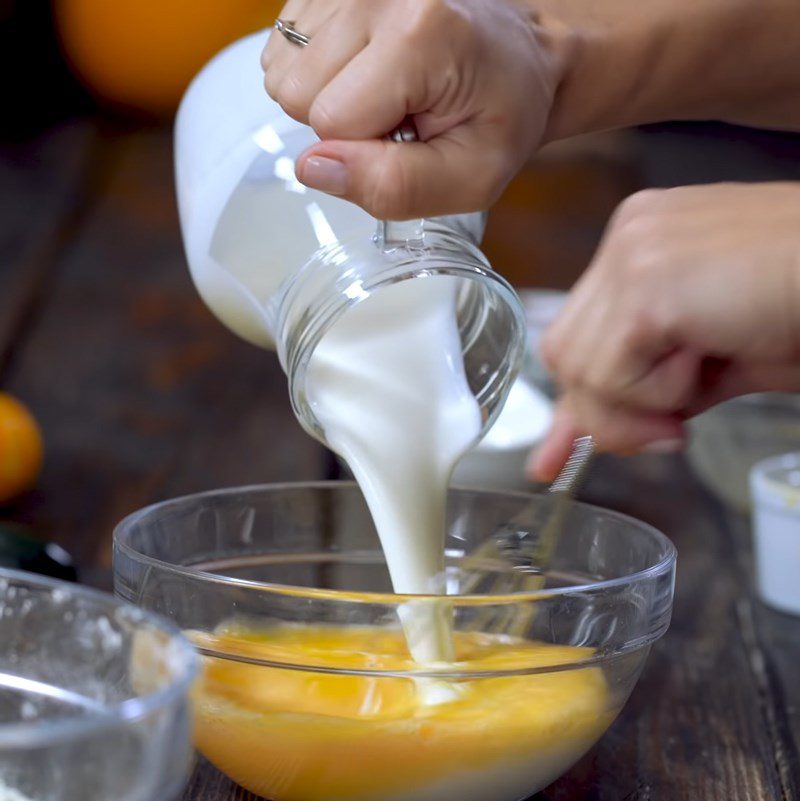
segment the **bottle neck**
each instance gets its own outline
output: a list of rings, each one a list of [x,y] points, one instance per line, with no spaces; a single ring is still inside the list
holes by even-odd
[[[484,431],[493,423],[519,370],[524,354],[525,332],[524,314],[517,295],[504,279],[492,271],[482,252],[460,232],[433,221],[426,221],[423,247],[398,245],[387,249],[383,243],[364,241],[340,243],[322,249],[282,287],[273,300],[271,309],[278,355],[289,382],[290,396],[294,412],[305,429],[325,444],[325,431],[316,418],[306,392],[307,371],[316,348],[329,331],[355,306],[401,282],[447,276],[459,283],[455,311],[467,379],[480,408]]]

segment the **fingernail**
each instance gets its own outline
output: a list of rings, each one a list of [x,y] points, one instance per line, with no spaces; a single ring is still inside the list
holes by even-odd
[[[312,156],[306,160],[302,167],[301,174],[297,176],[303,183],[312,188],[334,195],[342,195],[346,193],[348,185],[348,172],[346,166],[341,162],[331,158]]]
[[[676,453],[684,449],[685,441],[679,438],[669,439],[652,442],[642,448],[642,453],[655,454],[667,454]]]

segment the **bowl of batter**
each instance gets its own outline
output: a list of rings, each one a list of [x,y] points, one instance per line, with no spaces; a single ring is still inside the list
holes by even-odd
[[[367,504],[355,483],[323,483],[240,487],[177,499],[134,513],[115,531],[115,589],[120,596],[173,619],[199,650],[203,669],[194,690],[195,744],[212,763],[248,790],[273,801],[486,801],[519,801],[542,789],[566,771],[600,738],[622,709],[640,674],[650,649],[670,624],[676,552],[667,538],[651,527],[617,513],[575,503],[548,565],[537,564],[538,538],[551,503],[546,496],[453,489],[448,496],[440,594],[397,595],[392,592],[392,554],[382,549]],[[406,553],[403,568],[414,568]]]

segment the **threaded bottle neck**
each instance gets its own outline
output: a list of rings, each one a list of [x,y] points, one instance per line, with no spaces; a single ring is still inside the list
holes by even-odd
[[[369,241],[339,243],[320,250],[283,287],[273,300],[272,311],[278,355],[289,382],[290,396],[294,412],[303,426],[313,436],[326,444],[325,431],[315,415],[307,394],[307,371],[315,350],[324,337],[350,309],[378,293],[390,292],[392,286],[405,281],[447,277],[460,283],[455,311],[467,379],[479,405],[485,430],[493,423],[518,372],[524,355],[525,331],[524,314],[516,293],[504,279],[492,271],[480,250],[457,232],[440,225],[426,226],[424,250],[398,248],[389,252],[382,251]]]

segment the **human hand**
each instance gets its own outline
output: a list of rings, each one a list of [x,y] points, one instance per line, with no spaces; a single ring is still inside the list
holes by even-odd
[[[273,34],[262,56],[267,91],[293,118],[311,125],[323,141],[306,151],[297,162],[297,177],[306,185],[354,201],[378,218],[397,219],[481,210],[493,203],[513,176],[541,142],[559,79],[558,36],[518,0],[290,0],[280,16],[295,22],[296,29],[312,37],[309,45],[302,49]],[[412,114],[421,142],[397,144],[382,138]]]
[[[274,35],[263,54],[267,90],[291,116],[311,124],[325,142],[310,149],[297,161],[298,178],[310,186],[352,200],[379,217],[396,219],[487,209],[522,164],[544,142],[583,133],[667,119],[720,119],[800,130],[795,41],[785,34],[800,22],[800,5],[794,0],[765,0],[758,4],[711,0],[687,3],[666,0],[476,0],[289,0],[281,15],[313,38],[304,50]],[[422,143],[401,145],[381,140],[410,114],[415,118]]]
[[[575,435],[591,433],[600,449],[622,452],[665,450],[681,446],[685,419],[723,400],[754,391],[800,391],[800,183],[747,185],[727,184],[641,192],[625,201],[614,216],[593,263],[575,287],[565,309],[544,339],[543,356],[563,391],[552,432],[539,451],[531,469],[537,478],[548,481],[562,467]]]

